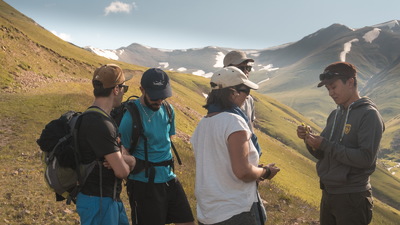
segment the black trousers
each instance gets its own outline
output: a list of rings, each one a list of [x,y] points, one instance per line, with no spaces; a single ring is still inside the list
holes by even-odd
[[[373,199],[371,190],[356,193],[336,194],[330,194],[323,190],[321,202],[320,207],[320,225],[366,225],[371,222],[372,218]]]

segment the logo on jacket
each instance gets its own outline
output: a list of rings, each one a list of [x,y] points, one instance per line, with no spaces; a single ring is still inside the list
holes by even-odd
[[[351,124],[347,124],[345,125],[345,129],[344,133],[347,134],[351,131]]]

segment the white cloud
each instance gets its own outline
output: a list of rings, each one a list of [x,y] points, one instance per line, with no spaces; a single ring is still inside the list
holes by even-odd
[[[64,33],[59,33],[55,31],[51,31],[52,33],[60,38],[65,41],[71,42],[72,38],[71,35]]]
[[[130,4],[125,3],[118,1],[114,1],[116,2],[112,2],[109,6],[106,7],[104,11],[106,16],[111,13],[119,13],[121,12],[126,13],[130,13],[131,10],[135,8],[136,8],[136,4],[134,2]]]

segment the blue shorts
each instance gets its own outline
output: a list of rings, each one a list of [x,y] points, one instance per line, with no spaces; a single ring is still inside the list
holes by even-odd
[[[104,197],[90,196],[80,193],[79,193],[77,197],[76,207],[78,213],[80,217],[80,223],[83,225],[129,225],[129,223],[124,206],[122,202],[116,201],[109,197]]]

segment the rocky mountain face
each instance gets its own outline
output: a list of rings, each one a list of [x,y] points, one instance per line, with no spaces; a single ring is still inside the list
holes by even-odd
[[[353,29],[341,24],[335,24],[317,31],[293,43],[288,43],[271,48],[258,50],[241,49],[256,61],[251,76],[252,80],[257,82],[261,85],[260,92],[270,95],[313,119],[318,124],[323,125],[325,116],[334,105],[326,94],[324,88],[317,89],[318,76],[326,66],[335,61],[344,61],[352,63],[357,66],[360,94],[372,97],[377,103],[386,119],[392,118],[400,113],[400,102],[396,101],[400,94],[394,87],[400,84],[399,74],[400,70],[400,20],[394,20],[357,29]],[[221,67],[223,58],[231,49],[209,46],[204,48],[168,50],[149,47],[134,43],[127,47],[122,47],[116,50],[102,50],[91,48],[86,48],[108,57],[129,63],[150,67],[159,67],[165,70],[170,70],[208,77],[216,70]],[[321,110],[315,110],[314,106],[322,106]],[[393,104],[384,104],[388,101],[396,103]]]

